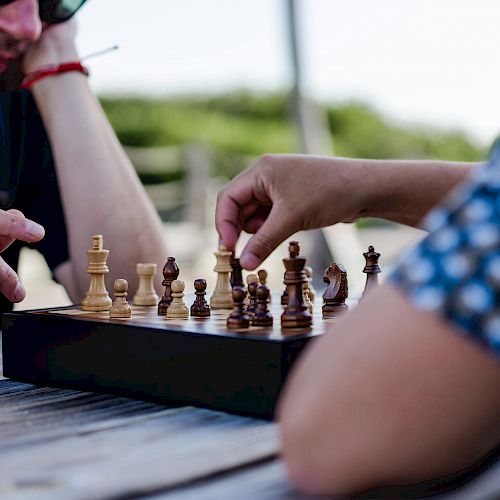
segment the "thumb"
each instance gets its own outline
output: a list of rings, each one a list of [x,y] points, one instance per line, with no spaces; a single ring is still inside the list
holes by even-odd
[[[259,266],[276,248],[281,243],[288,237],[296,231],[291,225],[284,213],[278,206],[274,205],[268,216],[262,225],[258,230],[250,239],[244,248],[240,257],[240,263],[243,268],[249,270],[253,270]]]

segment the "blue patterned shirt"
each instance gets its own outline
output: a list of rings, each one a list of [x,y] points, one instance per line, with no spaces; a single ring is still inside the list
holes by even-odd
[[[400,262],[391,278],[392,282],[405,292],[414,306],[421,310],[435,311],[458,328],[459,332],[482,343],[500,356],[500,146],[496,146],[488,161],[475,172],[468,181],[455,190],[442,204],[430,212],[423,223],[430,234]]]

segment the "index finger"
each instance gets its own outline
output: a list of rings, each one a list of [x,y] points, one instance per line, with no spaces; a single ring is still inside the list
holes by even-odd
[[[38,241],[43,238],[45,231],[43,227],[30,219],[25,218],[23,214],[16,210],[12,210],[6,211],[0,210],[0,251],[6,248],[12,241],[16,239],[30,243]]]
[[[240,218],[240,213],[245,204],[249,203],[254,197],[252,180],[247,174],[238,176],[219,192],[216,209],[215,220],[216,227],[221,242],[228,250],[233,251],[241,231]]]

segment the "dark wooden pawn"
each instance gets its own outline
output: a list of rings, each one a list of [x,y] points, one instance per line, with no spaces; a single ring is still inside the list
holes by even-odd
[[[168,307],[172,301],[171,289],[171,285],[173,281],[177,279],[179,274],[179,269],[175,261],[175,257],[168,257],[165,265],[163,269],[163,275],[164,279],[161,284],[165,287],[164,293],[158,305],[158,315],[166,315]]]
[[[257,289],[256,296],[257,294],[257,308],[255,313],[251,319],[251,324],[254,326],[273,326],[273,317],[269,310],[269,304],[270,292],[269,288],[265,285],[260,285]]]
[[[366,264],[362,272],[366,273],[366,282],[364,290],[362,296],[373,289],[377,288],[379,285],[378,279],[378,275],[381,271],[378,261],[380,253],[376,252],[373,246],[369,245],[368,252],[363,253],[366,263]]]
[[[281,317],[281,324],[282,328],[306,328],[312,326],[312,316],[304,303],[303,284],[308,282],[304,269],[306,258],[299,256],[300,248],[297,241],[291,241],[289,244],[289,257],[283,260],[286,269],[284,281],[287,287],[288,295],[288,302]]]
[[[206,289],[207,285],[206,280],[202,279],[196,279],[194,282],[195,293],[196,297],[194,302],[191,307],[190,311],[192,317],[206,317],[210,316],[211,312],[210,307],[207,302],[205,298],[206,294]]]
[[[257,307],[257,290],[259,286],[259,282],[250,282],[247,286],[248,291],[249,301],[246,311],[247,315],[251,317],[255,314]]]
[[[250,323],[249,316],[245,313],[244,306],[244,301],[247,293],[244,287],[240,286],[236,286],[232,288],[233,309],[227,320],[227,329],[242,329],[249,328]]]
[[[341,313],[348,310],[348,306],[345,302],[348,296],[348,289],[347,274],[345,269],[342,265],[334,263],[326,269],[322,280],[328,285],[323,295],[323,301],[322,312],[323,318],[330,318],[338,316]]]
[[[233,288],[236,286],[244,286],[242,274],[242,269],[239,258],[235,258],[233,253],[230,259],[230,263],[232,270],[230,279],[231,287]]]

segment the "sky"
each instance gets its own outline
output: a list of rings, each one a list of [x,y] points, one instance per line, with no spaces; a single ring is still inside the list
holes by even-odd
[[[304,77],[304,92],[320,102],[333,103],[356,99],[369,103],[390,117],[402,122],[461,129],[485,145],[492,141],[500,131],[500,2],[496,0],[351,0],[297,0],[301,54]],[[191,93],[221,93],[242,88],[257,91],[274,91],[287,88],[291,81],[284,0],[106,0],[89,0],[79,15],[78,47],[82,56],[118,43],[119,50],[88,61],[92,87],[99,93],[166,95]]]

